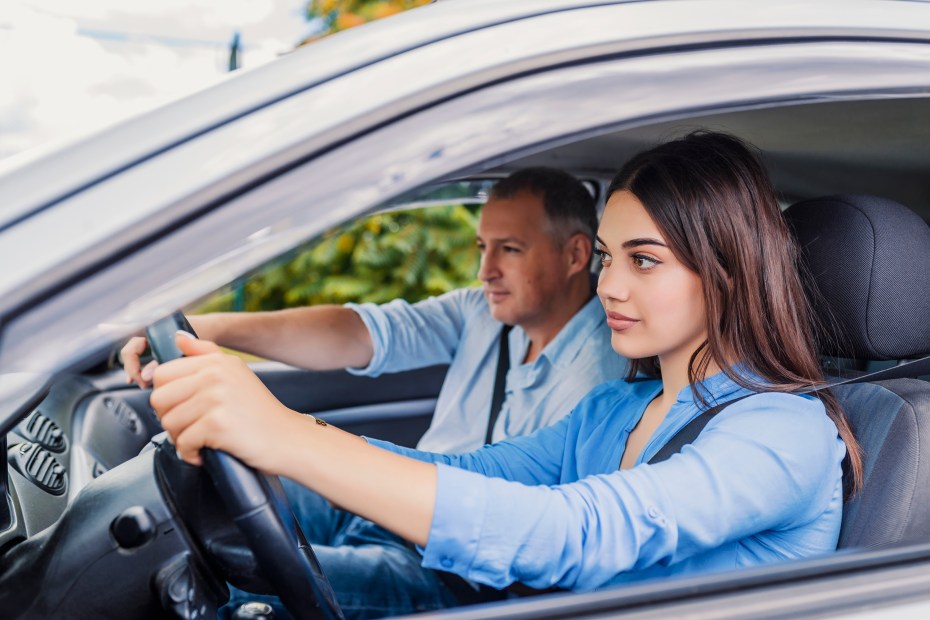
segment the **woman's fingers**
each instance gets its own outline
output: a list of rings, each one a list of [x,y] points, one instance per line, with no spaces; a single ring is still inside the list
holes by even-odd
[[[165,426],[164,418],[168,413],[193,396],[199,388],[200,384],[196,376],[186,375],[168,383],[161,383],[152,393],[150,397],[150,404]],[[166,428],[169,432],[173,429]]]
[[[201,340],[189,333],[184,331],[178,331],[175,337],[175,341],[182,353],[186,356],[194,356],[222,352],[219,346],[212,342],[205,340]]]
[[[214,416],[211,408],[204,406],[196,392],[191,398],[180,403],[166,413],[162,418],[162,424],[171,436],[178,454],[185,461],[198,466],[201,462],[199,451],[205,447],[220,449],[234,452],[226,445],[225,434],[225,425]]]
[[[154,369],[153,380],[155,388],[173,381],[205,371],[211,368],[217,368],[217,380],[221,378],[222,372],[218,369],[234,365],[237,360],[228,355],[221,353],[206,353],[180,358],[160,364]],[[202,379],[206,380],[211,379],[213,373],[207,373]]]

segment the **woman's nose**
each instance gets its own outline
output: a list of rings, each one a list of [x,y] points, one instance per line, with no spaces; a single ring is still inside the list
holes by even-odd
[[[597,287],[596,291],[599,298],[603,300],[610,299],[625,301],[629,299],[629,284],[619,269],[612,267],[603,267],[598,276]]]

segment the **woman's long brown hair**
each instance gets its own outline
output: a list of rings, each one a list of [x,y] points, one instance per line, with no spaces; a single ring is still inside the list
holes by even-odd
[[[608,196],[619,190],[629,190],[642,203],[678,259],[701,278],[704,296],[708,338],[690,358],[688,373],[692,389],[704,376],[712,360],[737,384],[758,391],[791,392],[825,383],[816,349],[815,319],[798,271],[799,251],[780,210],[770,178],[757,155],[739,139],[725,134],[699,131],[636,155],[621,170],[609,185]],[[817,392],[847,448],[847,497],[861,489],[862,461],[859,445],[835,396],[828,389]],[[631,361],[629,377],[661,375],[657,357]],[[756,383],[731,369],[732,362],[740,362],[763,382]],[[699,403],[707,405],[702,390],[693,390]]]

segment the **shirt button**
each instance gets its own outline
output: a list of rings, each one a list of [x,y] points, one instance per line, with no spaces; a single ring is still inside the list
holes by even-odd
[[[647,516],[652,519],[656,519],[660,517],[660,514],[658,510],[655,506],[650,506],[647,510]]]
[[[454,564],[453,560],[451,558],[447,557],[443,557],[440,561],[441,566],[445,568],[451,568]]]

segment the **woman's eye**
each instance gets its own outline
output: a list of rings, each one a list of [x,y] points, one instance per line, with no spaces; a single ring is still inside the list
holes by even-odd
[[[611,256],[607,252],[597,247],[594,251],[595,256],[597,256],[597,259],[602,267],[605,267],[609,265],[611,261]]]
[[[660,263],[660,261],[645,255],[637,254],[632,256],[633,265],[638,269],[643,270],[648,270],[654,267]]]

